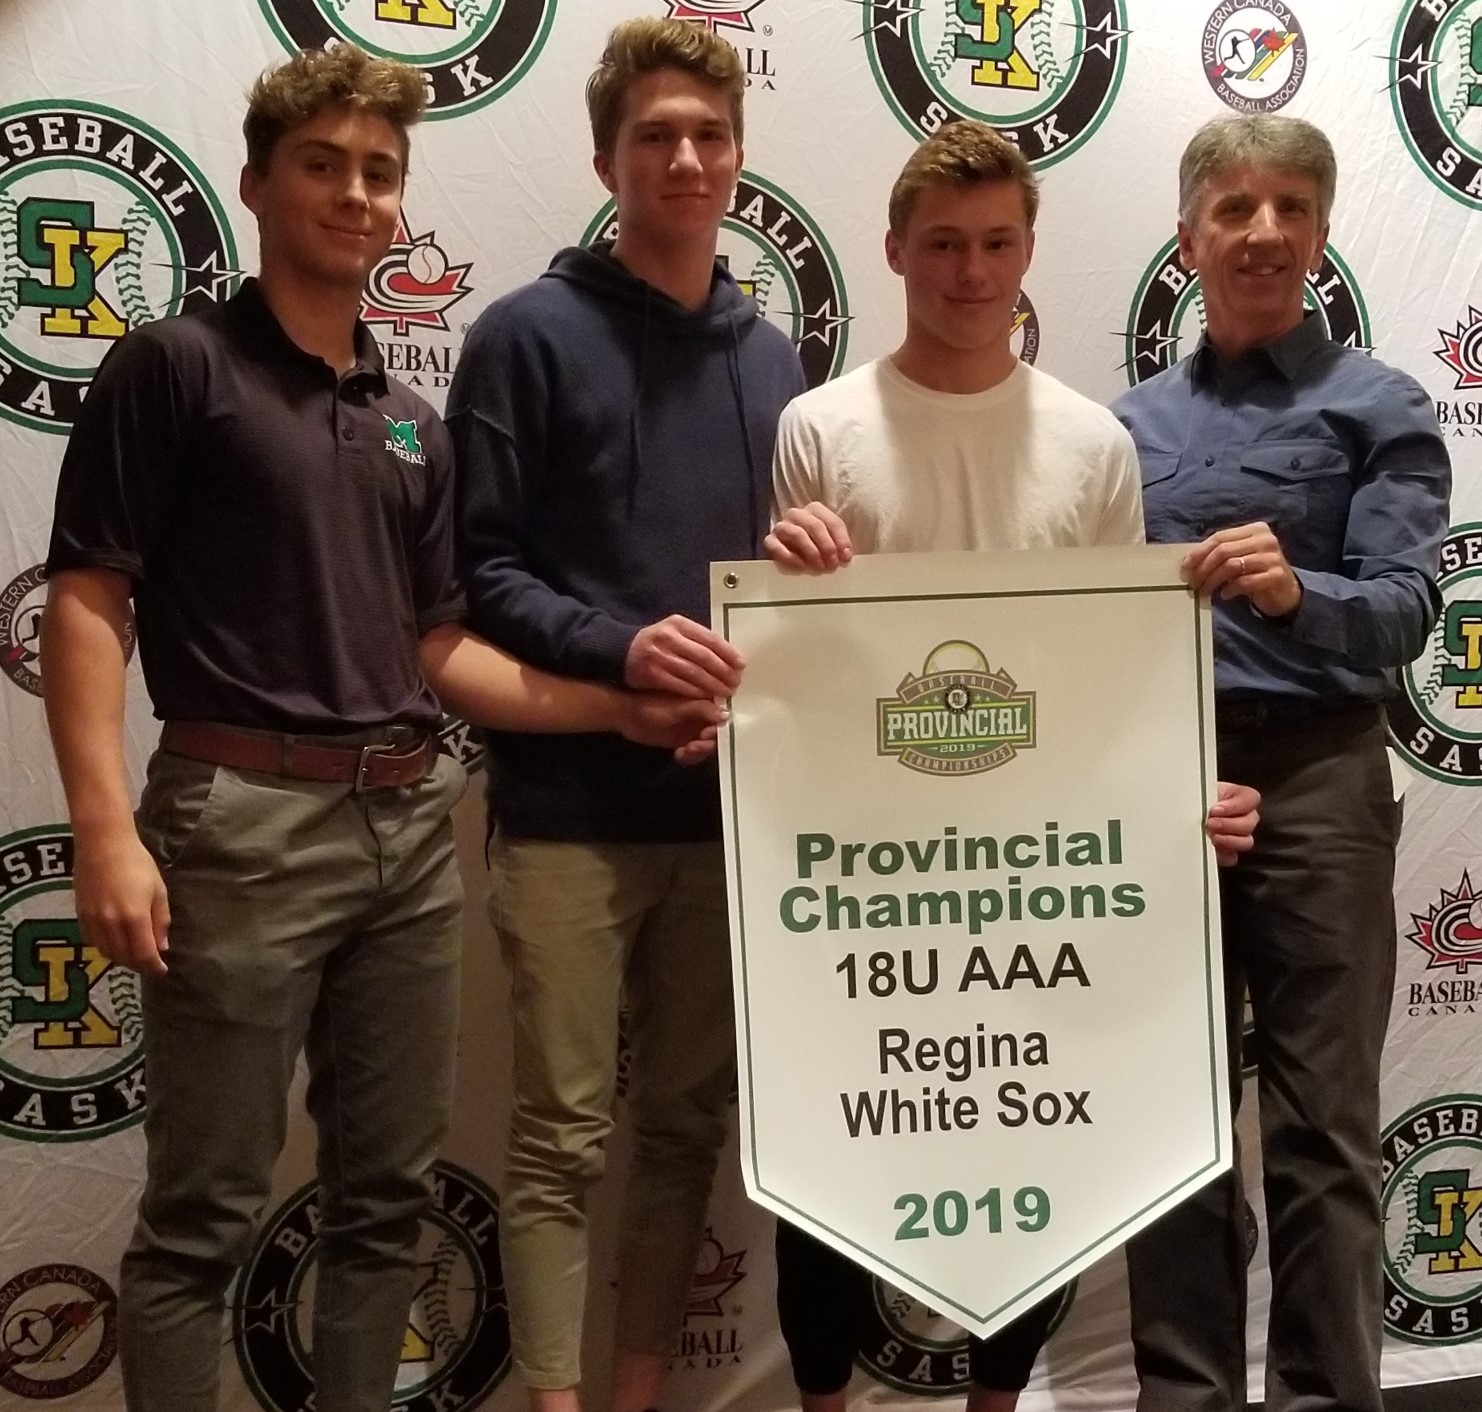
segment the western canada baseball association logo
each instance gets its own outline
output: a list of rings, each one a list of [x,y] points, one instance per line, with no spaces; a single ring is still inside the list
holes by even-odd
[[[446,1409],[477,1406],[502,1380],[510,1368],[510,1335],[498,1244],[498,1198],[475,1175],[451,1163],[437,1162],[433,1178],[433,1210],[422,1222],[414,1296],[402,1345],[392,1405],[399,1412],[442,1412]],[[266,1412],[299,1412],[312,1405],[311,1317],[319,1220],[317,1184],[310,1183],[292,1194],[268,1220],[239,1279],[233,1299],[233,1343],[244,1380]]]
[[[1385,1294],[1384,1323],[1388,1333],[1409,1343],[1435,1346],[1475,1341],[1482,1333],[1482,1096],[1455,1093],[1431,1099],[1411,1109],[1386,1129],[1382,1141]]]
[[[874,1379],[898,1391],[928,1397],[960,1397],[970,1381],[968,1335],[955,1324],[919,1300],[873,1276],[872,1297],[856,1363]],[[1076,1298],[1077,1283],[1074,1279],[1058,1292],[1058,1304],[1048,1328],[1051,1336],[1062,1325]]]
[[[13,683],[33,696],[41,697],[42,691],[39,644],[40,624],[46,598],[44,564],[31,565],[15,577],[0,592],[0,665]],[[125,659],[131,661],[135,644],[134,623],[131,616],[125,630]]]
[[[1442,544],[1438,580],[1444,604],[1422,654],[1401,672],[1401,692],[1388,703],[1389,730],[1392,742],[1411,766],[1433,778],[1461,785],[1482,784],[1482,581],[1482,522],[1453,526]]]
[[[1204,330],[1204,307],[1199,280],[1181,265],[1176,238],[1166,243],[1146,269],[1135,295],[1124,337],[1126,374],[1130,385],[1136,385],[1173,366],[1180,357],[1192,352]],[[1356,279],[1338,252],[1329,243],[1318,271],[1307,276],[1304,304],[1323,319],[1329,337],[1347,347],[1369,352],[1373,344],[1366,307]]]
[[[407,62],[421,69],[426,84],[429,119],[453,117],[483,107],[511,89],[530,70],[548,38],[557,0],[257,0],[263,16],[276,36],[289,52],[326,47],[340,41],[351,41],[370,53]]]
[[[173,142],[132,116],[93,103],[43,101],[0,109],[0,417],[40,430],[67,434],[97,366],[115,342],[134,326],[170,315],[201,310],[234,294],[240,272],[230,225],[216,196],[197,167]]]
[[[81,1140],[116,1131],[142,1121],[144,1110],[143,1028],[138,975],[113,963],[82,940],[72,893],[73,839],[65,825],[44,825],[0,838],[0,1134],[25,1141]]]
[[[1010,337],[1011,348],[1022,362],[1032,365],[1037,361],[1041,340],[1041,328],[1037,312],[1028,295],[1021,290],[1016,306],[1013,326]]]
[[[1123,76],[1129,34],[1122,0],[861,0],[863,40],[876,83],[895,116],[919,139],[960,117],[984,120],[1014,141],[1035,167],[1047,167],[1076,151],[1094,134],[1115,101]]]
[[[847,296],[838,264],[818,225],[800,204],[780,188],[752,173],[742,173],[720,231],[718,253],[744,292],[754,299],[763,315],[784,329],[797,347],[810,388],[836,375],[842,367],[847,347],[849,315]],[[615,238],[618,230],[613,201],[609,200],[582,234],[581,245]]]
[[[1432,351],[1454,376],[1453,390],[1459,396],[1435,399],[1436,414],[1443,431],[1449,437],[1482,437],[1482,311],[1472,305],[1465,320],[1459,320],[1453,330],[1437,329],[1441,344]]]
[[[1225,0],[1208,16],[1202,37],[1201,58],[1206,77],[1219,99],[1234,110],[1250,113],[1273,113],[1291,101],[1305,79],[1308,63],[1307,43],[1300,24],[1291,8],[1279,0],[1256,0],[1256,4]]]
[[[1409,152],[1433,182],[1463,204],[1482,210],[1482,0],[1408,0],[1402,4],[1388,55],[1389,89],[1395,117]]]
[[[0,1387],[26,1400],[49,1400],[67,1397],[93,1384],[113,1362],[117,1349],[117,1297],[106,1281],[86,1268],[69,1263],[52,1263],[29,1267],[0,1284]]]

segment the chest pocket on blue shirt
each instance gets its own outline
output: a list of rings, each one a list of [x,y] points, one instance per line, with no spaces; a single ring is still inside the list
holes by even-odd
[[[1201,512],[1199,506],[1189,495],[1176,493],[1187,488],[1173,479],[1180,463],[1180,452],[1155,451],[1139,448],[1138,455],[1142,488],[1143,508],[1147,537],[1150,542],[1174,543],[1202,539],[1202,531],[1197,528]]]
[[[1340,449],[1329,443],[1288,441],[1251,444],[1240,454],[1242,514],[1243,521],[1265,520],[1271,525],[1293,565],[1316,569],[1334,569],[1339,563],[1352,489],[1349,460]]]

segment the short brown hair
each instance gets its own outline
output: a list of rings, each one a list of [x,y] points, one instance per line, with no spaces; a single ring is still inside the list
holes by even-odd
[[[962,119],[948,123],[920,144],[905,164],[892,189],[889,201],[889,228],[898,237],[903,235],[922,189],[930,185],[943,182],[961,186],[998,181],[1015,181],[1021,190],[1028,225],[1032,230],[1039,206],[1039,186],[1030,164],[1018,147],[987,124],[976,120]]]
[[[725,92],[729,99],[733,135],[738,144],[742,141],[745,70],[735,49],[702,25],[673,18],[638,17],[624,22],[613,28],[599,62],[586,84],[586,100],[595,151],[609,156],[614,149],[623,114],[623,104],[630,86],[641,76],[667,68],[679,69]]]
[[[1242,165],[1294,171],[1310,178],[1317,188],[1319,224],[1327,226],[1335,198],[1338,163],[1327,135],[1309,121],[1284,115],[1250,114],[1211,119],[1196,132],[1181,157],[1179,172],[1179,216],[1188,226],[1194,223],[1205,183],[1214,175]]]
[[[371,56],[351,43],[340,43],[326,49],[305,49],[261,74],[250,91],[243,129],[249,167],[260,176],[267,173],[274,147],[286,132],[312,119],[328,108],[346,106],[385,118],[397,131],[400,141],[403,180],[407,174],[410,143],[406,130],[420,119],[426,103],[424,80],[417,69],[399,61]]]

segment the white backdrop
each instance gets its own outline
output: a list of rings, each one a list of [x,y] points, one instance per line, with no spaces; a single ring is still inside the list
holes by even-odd
[[[1331,259],[1310,292],[1336,334],[1413,373],[1435,398],[1458,472],[1444,580],[1448,608],[1392,716],[1409,780],[1396,902],[1402,937],[1386,1078],[1387,1383],[1418,1383],[1482,1372],[1482,913],[1468,871],[1482,865],[1482,657],[1466,628],[1482,606],[1482,327],[1482,0],[772,0],[0,0],[0,719],[0,1404],[63,1398],[83,1410],[119,1406],[113,1294],[141,1174],[143,1081],[135,982],[81,951],[72,919],[69,840],[37,693],[35,633],[54,484],[68,423],[102,353],[130,325],[224,297],[255,260],[255,232],[235,198],[243,88],[290,44],[348,37],[423,65],[436,106],[416,137],[401,240],[376,275],[365,311],[393,367],[440,405],[467,324],[489,299],[538,274],[556,247],[598,234],[610,215],[590,167],[581,88],[609,25],[630,12],[676,12],[717,29],[747,60],[747,170],[721,249],[771,317],[794,336],[814,382],[889,350],[900,331],[901,298],[880,254],[887,191],[914,140],[955,113],[976,113],[1012,131],[1044,172],[1045,200],[1020,337],[1021,354],[1102,401],[1191,348],[1201,311],[1197,289],[1171,263],[1177,153],[1196,123],[1228,106],[1306,115],[1333,135],[1342,168]],[[459,815],[470,901],[458,1121],[406,1343],[400,1406],[515,1408],[495,1237],[507,1059],[504,981],[481,911],[480,804],[470,796]],[[787,1404],[792,1392],[773,1322],[770,1220],[745,1203],[733,1153],[726,1161],[677,1357],[673,1404],[759,1412]],[[260,1255],[236,1289],[223,1356],[229,1409],[303,1407],[303,1304],[310,1285],[310,1137],[300,1122],[284,1157]],[[1122,1273],[1114,1257],[1082,1278],[1023,1405],[1027,1411],[1131,1405]],[[885,1290],[855,1390],[884,1405],[959,1394],[965,1369],[959,1337],[930,1311]],[[613,1206],[609,1189],[597,1196],[591,1337],[606,1346]],[[136,675],[131,684],[127,757],[137,780],[156,731]],[[1258,1379],[1266,1279],[1259,1247],[1252,1279],[1253,1377]]]

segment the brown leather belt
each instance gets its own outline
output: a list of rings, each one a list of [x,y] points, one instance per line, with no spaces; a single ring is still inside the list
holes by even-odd
[[[204,762],[303,780],[349,784],[357,791],[402,786],[417,782],[427,773],[435,747],[426,732],[418,732],[410,739],[368,743],[354,742],[336,743],[237,727],[212,722],[172,721],[164,724],[160,739],[161,747],[170,753]]]

